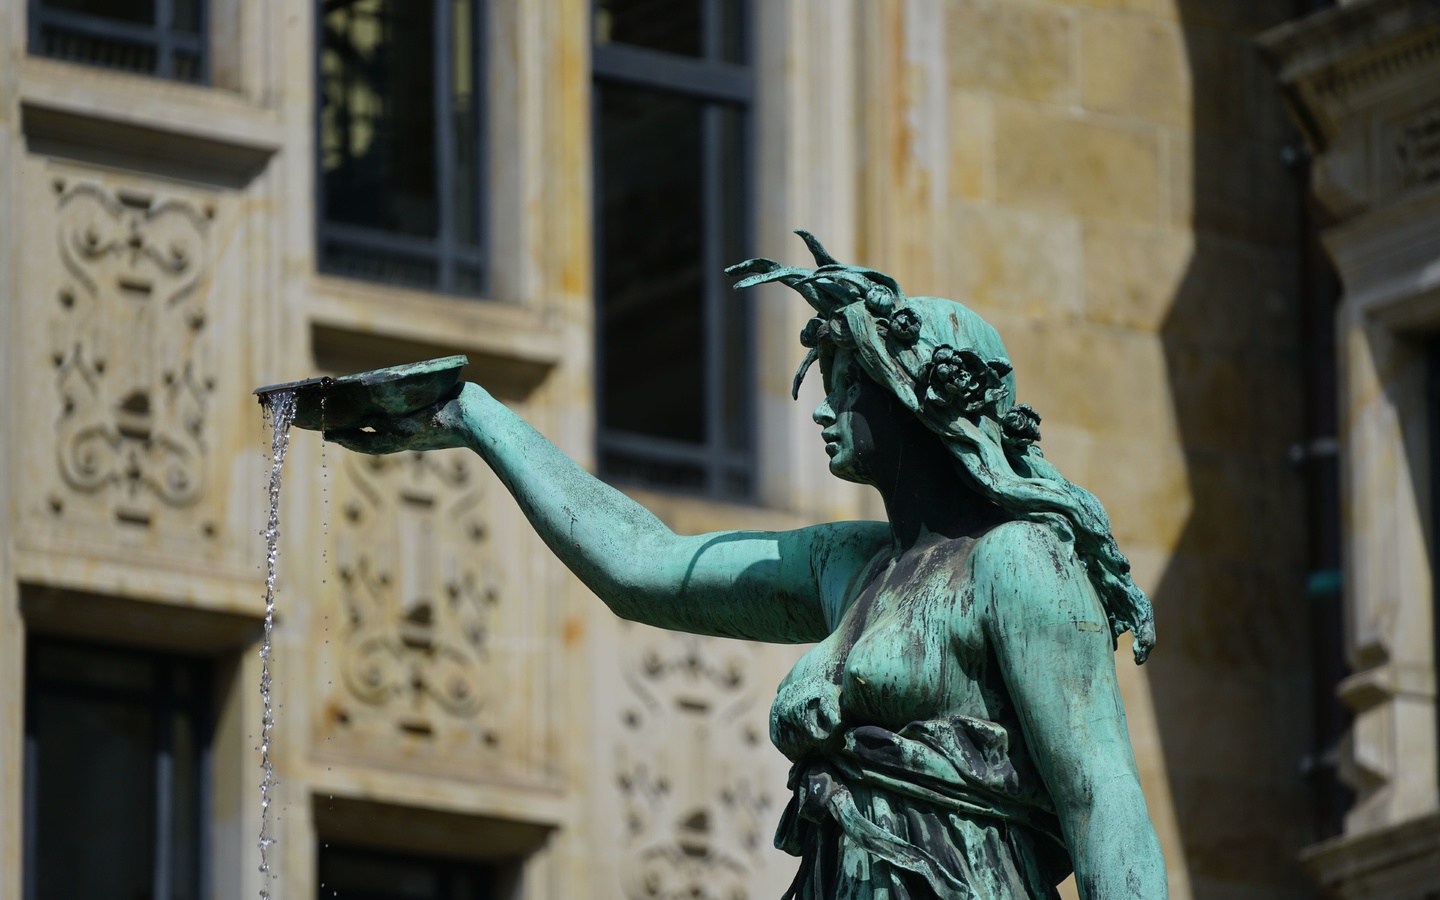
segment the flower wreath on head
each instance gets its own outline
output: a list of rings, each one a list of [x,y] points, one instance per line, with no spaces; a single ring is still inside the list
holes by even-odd
[[[796,398],[803,379],[827,341],[851,347],[854,343],[844,312],[858,302],[863,307],[895,359],[918,343],[923,324],[919,311],[908,303],[896,280],[880,271],[838,263],[809,231],[796,230],[818,262],[815,270],[787,266],[766,258],[754,259],[726,268],[726,274],[743,277],[733,285],[736,290],[771,282],[783,283],[800,293],[820,315],[808,321],[799,338],[808,352],[796,372],[791,395]],[[1001,413],[1010,392],[1003,379],[1014,369],[1007,359],[984,359],[975,349],[940,344],[932,350],[929,360],[920,364],[911,386],[917,399],[941,420],[963,416],[976,423],[986,415],[999,423],[1005,450],[1020,455],[1040,439],[1040,416],[1028,405],[1016,405]]]

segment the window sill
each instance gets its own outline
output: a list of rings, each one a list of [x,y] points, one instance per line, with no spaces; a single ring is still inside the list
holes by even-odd
[[[280,117],[225,90],[31,56],[20,65],[20,105],[26,139],[31,151],[226,186],[243,187],[284,144]]]
[[[464,353],[472,357],[465,378],[483,383],[492,393],[519,398],[530,392],[562,359],[561,330],[536,311],[519,305],[490,300],[456,297],[317,273],[312,280],[306,298],[316,361],[322,367],[341,374],[453,353]]]
[[[173,558],[162,563],[154,558],[97,552],[93,548],[73,542],[50,541],[26,535],[17,541],[12,572],[17,581],[33,586],[88,595],[124,598],[238,617],[257,623],[264,617],[264,602],[254,588],[254,573],[198,564],[177,566]]]
[[[817,524],[818,520],[788,511],[744,502],[713,499],[697,495],[643,487],[629,483],[616,483],[615,487],[653,513],[672,530],[679,534],[696,534],[727,530],[785,531]]]

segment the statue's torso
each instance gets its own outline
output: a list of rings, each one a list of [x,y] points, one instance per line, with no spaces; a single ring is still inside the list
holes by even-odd
[[[948,540],[890,561],[887,551],[878,556],[833,607],[842,611],[829,636],[804,655],[781,685],[772,712],[772,739],[787,756],[796,761],[824,746],[845,728],[875,724],[897,732],[910,722],[964,716],[996,723],[1012,733],[1011,750],[1021,743],[1018,723],[988,641],[968,561],[975,539]]]
[[[1030,756],[987,629],[988,603],[978,599],[969,558],[977,542],[969,538],[944,542],[890,562],[887,552],[877,556],[832,608],[841,610],[830,635],[802,657],[781,685],[771,713],[772,740],[795,764],[790,780],[795,795],[777,831],[777,845],[803,859],[790,898],[931,895],[1009,900],[1054,898],[1052,885],[1069,871],[1051,799]],[[929,859],[930,875],[923,876],[915,858]],[[867,844],[866,832],[888,835],[877,844]]]

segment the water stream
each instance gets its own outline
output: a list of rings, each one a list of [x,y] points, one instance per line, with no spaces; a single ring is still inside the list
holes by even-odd
[[[271,792],[276,784],[270,751],[274,714],[272,706],[271,682],[272,637],[274,620],[276,575],[279,539],[279,505],[282,469],[296,410],[296,397],[293,391],[277,391],[261,395],[264,415],[272,429],[271,468],[268,488],[269,512],[264,535],[267,545],[264,632],[261,650],[261,670],[260,689],[263,706],[263,712],[260,748],[263,776],[261,784],[261,824],[259,836],[261,884],[260,900],[270,900],[273,877],[270,864],[270,848],[275,843],[271,812]]]

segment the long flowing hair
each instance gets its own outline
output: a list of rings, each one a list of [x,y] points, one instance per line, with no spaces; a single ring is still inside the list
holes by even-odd
[[[1133,651],[1137,663],[1144,663],[1155,641],[1152,603],[1131,579],[1129,562],[1117,547],[1106,511],[1095,495],[1067,480],[1038,448],[1040,416],[1027,406],[1016,405],[1013,368],[997,331],[971,310],[955,301],[931,297],[906,297],[895,279],[879,271],[838,263],[809,232],[798,231],[817,261],[814,269],[792,267],[764,258],[748,260],[725,270],[742,278],[733,287],[740,289],[774,281],[798,291],[817,313],[800,337],[808,352],[793,381],[795,395],[810,365],[832,345],[850,348],[868,375],[891,392],[937,436],[983,495],[1017,518],[1042,523],[1076,551],[1104,607],[1115,639],[1128,630],[1134,633]]]

